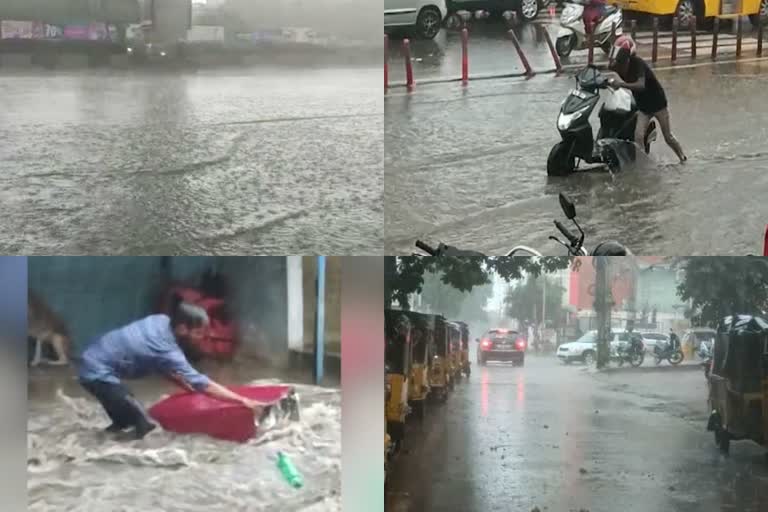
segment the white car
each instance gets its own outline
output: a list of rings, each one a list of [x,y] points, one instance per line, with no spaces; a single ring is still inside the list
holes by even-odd
[[[586,333],[576,341],[563,344],[558,347],[557,353],[557,357],[566,364],[575,361],[580,361],[590,365],[595,363],[597,352],[597,331],[593,330]],[[612,338],[609,342],[611,348],[611,352],[615,352],[617,346],[621,343],[629,341],[629,333],[622,330],[612,330]]]
[[[401,28],[412,29],[417,37],[425,39],[432,39],[438,34],[447,15],[447,9],[445,0],[384,0],[384,29]]]
[[[661,333],[641,333],[643,338],[643,342],[647,349],[652,352],[655,347],[660,344],[663,345],[669,344],[670,339],[669,336]]]

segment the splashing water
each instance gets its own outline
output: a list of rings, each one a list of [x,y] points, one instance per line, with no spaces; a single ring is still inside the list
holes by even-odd
[[[56,402],[41,404],[30,403],[28,422],[28,482],[29,510],[118,511],[264,511],[327,512],[340,510],[340,464],[341,450],[339,390],[296,384],[294,388],[303,401],[299,421],[286,421],[276,418],[268,429],[264,423],[258,437],[245,444],[230,443],[199,435],[179,435],[158,429],[141,441],[120,441],[102,431],[108,420],[99,405],[94,399],[69,396],[58,390]],[[273,459],[277,451],[286,451],[304,477],[305,486],[297,491],[283,481]],[[259,380],[250,384],[276,384],[276,380]]]

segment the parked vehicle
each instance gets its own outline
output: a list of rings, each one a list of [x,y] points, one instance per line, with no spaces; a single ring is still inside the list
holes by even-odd
[[[689,28],[694,19],[699,27],[707,26],[713,18],[721,14],[739,14],[749,17],[751,23],[756,24],[761,20],[765,21],[768,17],[768,2],[764,0],[743,0],[739,2],[724,0],[615,0],[615,3],[625,10],[665,17],[677,16],[681,28]]]
[[[400,28],[412,31],[418,38],[431,40],[438,34],[447,15],[448,11],[445,0],[384,0],[384,26],[385,30]]]
[[[514,330],[500,329],[491,329],[478,341],[479,345],[477,353],[477,361],[480,366],[485,366],[488,361],[498,361],[507,362],[511,361],[515,366],[523,366],[525,359],[525,353],[527,346],[527,342],[523,336],[518,332]]]
[[[665,334],[661,333],[649,332],[651,333],[641,333],[643,339],[643,343],[647,351],[648,350],[653,351],[656,345],[660,344],[668,344],[670,340],[669,336]]]
[[[522,21],[530,22],[534,20],[542,7],[539,0],[447,0],[448,10],[452,13],[461,10],[472,12],[481,11],[486,11],[492,16],[498,16],[508,11],[516,12]]]
[[[461,345],[461,328],[456,322],[448,322],[448,327],[450,347],[450,360],[452,380],[455,382],[461,379],[463,369]]]
[[[655,363],[658,365],[665,359],[671,364],[676,366],[682,362],[684,358],[683,350],[679,347],[673,347],[671,343],[665,344],[657,344],[654,348]]]
[[[430,363],[429,376],[429,385],[432,392],[432,396],[440,401],[445,401],[452,381],[450,369],[450,346],[447,327],[445,319],[441,316],[435,316],[433,320],[434,322],[434,348],[435,350]]]
[[[395,446],[395,451],[399,449],[404,439],[406,418],[410,411],[408,403],[408,392],[411,361],[412,356],[411,333],[411,323],[402,311],[394,310],[385,310],[385,372],[388,386],[389,398],[386,404],[387,432]]]
[[[557,352],[557,356],[563,363],[568,364],[572,362],[577,361],[590,365],[595,363],[597,356],[597,346],[598,330],[593,330],[586,333],[576,341],[560,345]],[[616,353],[617,347],[620,342],[630,342],[630,335],[627,331],[612,330],[612,336],[609,342],[611,352]]]
[[[434,350],[434,316],[417,312],[407,311],[406,314],[411,322],[412,328],[411,335],[412,347],[412,356],[411,369],[409,377],[408,398],[409,404],[421,420],[425,417],[426,401],[430,391],[429,380],[429,371],[430,357]]]
[[[700,364],[703,369],[705,374],[705,378],[709,378],[712,362],[712,344],[708,342],[702,342],[699,348],[698,355],[702,361]]]
[[[720,324],[714,346],[712,373],[709,379],[709,407],[711,412],[706,429],[714,432],[715,442],[723,453],[728,453],[731,440],[752,440],[768,450],[768,321],[758,316],[739,315],[734,317],[726,317]]]
[[[568,57],[573,50],[581,50],[588,49],[588,41],[583,17],[584,13],[584,5],[576,0],[566,3],[561,15],[560,26],[555,44],[558,55],[563,58]],[[608,55],[616,37],[622,34],[623,13],[621,9],[615,6],[608,5],[604,14],[595,27],[593,33],[592,46],[602,49]]]
[[[469,358],[469,326],[465,322],[459,321],[454,321],[459,327],[461,334],[460,359],[461,363],[461,370],[468,378],[471,372]]]
[[[645,349],[642,338],[638,333],[634,335],[630,334],[630,341],[620,341],[616,347],[616,360],[619,366],[621,366],[626,362],[635,367],[639,367],[644,361],[645,353]]]
[[[710,328],[693,328],[685,331],[681,340],[682,345],[685,347],[690,347],[695,351],[699,349],[701,343],[704,342],[712,343],[718,332]]]

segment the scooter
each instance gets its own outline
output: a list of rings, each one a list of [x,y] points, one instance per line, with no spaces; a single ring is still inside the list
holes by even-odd
[[[583,4],[572,1],[566,3],[560,18],[560,26],[555,44],[558,55],[562,58],[568,57],[573,50],[583,50],[588,48],[588,43],[583,16],[585,8]],[[592,41],[594,47],[600,47],[607,55],[616,37],[622,34],[623,13],[621,9],[612,5],[607,5],[603,16],[594,28]]]
[[[571,220],[579,231],[579,236],[574,235],[567,227],[557,220],[554,221],[555,226],[568,241],[568,244],[553,235],[548,238],[558,243],[567,249],[569,256],[585,256],[589,255],[584,245],[585,234],[575,219],[576,215],[575,205],[561,192],[559,198],[560,205],[566,217]],[[423,251],[426,255],[439,257],[443,256],[462,257],[486,257],[484,253],[468,250],[464,250],[441,243],[435,248],[418,239],[414,245]],[[609,256],[628,255],[630,251],[617,242],[609,241],[600,244],[593,249],[591,256]],[[544,255],[532,248],[523,245],[514,247],[505,256],[533,256],[540,257]]]
[[[578,72],[575,78],[577,87],[571,91],[562,104],[557,120],[557,127],[562,139],[551,149],[547,161],[547,175],[560,177],[569,175],[577,170],[580,162],[605,165],[611,173],[618,172],[624,163],[634,161],[636,157],[636,146],[634,142],[634,135],[637,118],[637,108],[631,92],[625,89],[612,90],[599,111],[600,124],[597,137],[593,138],[593,132],[589,118],[600,99],[600,90],[609,87],[609,81],[596,66],[589,65]],[[644,149],[647,154],[650,150],[650,145],[657,139],[656,124],[653,120],[646,131]]]

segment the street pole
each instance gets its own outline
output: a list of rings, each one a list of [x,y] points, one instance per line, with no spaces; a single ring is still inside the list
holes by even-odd
[[[608,269],[609,261],[608,257],[600,256],[595,258],[596,274],[595,299],[595,308],[598,326],[597,359],[597,368],[600,369],[608,365],[609,359],[609,345],[608,341],[611,334],[610,325],[610,302],[608,298],[610,292],[608,284]]]
[[[323,369],[324,359],[324,308],[325,286],[325,267],[326,261],[325,256],[317,256],[316,305],[317,303],[315,322],[315,370],[314,375],[316,384],[320,384],[323,378],[324,368]]]

